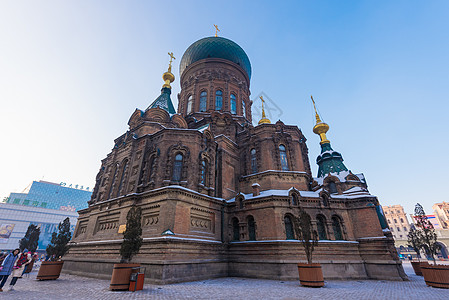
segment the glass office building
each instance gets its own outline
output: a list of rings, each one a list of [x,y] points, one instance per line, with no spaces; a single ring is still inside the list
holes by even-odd
[[[76,224],[78,216],[77,210],[83,209],[88,207],[87,202],[90,200],[92,192],[87,190],[67,187],[62,183],[60,184],[42,181],[34,181],[31,186],[28,193],[13,193],[0,204],[0,250],[11,250],[18,247],[20,239],[24,237],[28,227],[31,224],[37,225],[41,231],[39,241],[38,250],[44,251],[51,239],[52,233],[58,230],[58,224],[63,221],[66,217],[70,218],[72,233]]]
[[[15,204],[60,210],[64,210],[75,211],[86,208],[88,207],[87,203],[90,199],[92,192],[87,190],[68,187],[64,186],[64,182],[60,184],[43,181],[33,181],[28,193],[11,193],[5,202]]]

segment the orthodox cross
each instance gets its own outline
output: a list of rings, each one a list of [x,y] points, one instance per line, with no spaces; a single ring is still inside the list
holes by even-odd
[[[217,25],[214,24],[215,30],[216,28],[215,37],[219,36],[218,35],[219,30],[220,31]]]
[[[311,96],[311,100],[312,100],[315,112],[315,115],[317,123],[321,123],[322,122],[317,111],[316,107],[315,102],[312,95]]]
[[[314,100],[312,94],[311,96],[311,100],[312,100],[315,112],[317,115],[317,112]]]
[[[262,102],[262,118],[266,118],[264,108],[264,104],[265,100],[264,100],[262,95],[261,94],[260,98]]]
[[[173,54],[173,52],[168,52],[168,54],[170,57],[169,68],[169,72],[171,72],[171,67],[173,66],[171,66],[173,59],[176,59]]]
[[[262,102],[262,107],[263,107],[265,100],[264,101],[263,96],[260,96],[260,98]]]

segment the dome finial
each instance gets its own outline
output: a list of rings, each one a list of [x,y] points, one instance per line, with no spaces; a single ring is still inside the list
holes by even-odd
[[[216,30],[215,33],[215,37],[218,37],[218,32],[221,30],[217,27],[219,26],[214,24],[215,30]]]
[[[163,88],[167,88],[171,89],[170,83],[171,83],[175,80],[175,76],[171,73],[172,63],[173,59],[176,59],[173,54],[173,52],[168,52],[168,54],[170,57],[168,71],[164,73],[162,77],[165,82],[163,86]]]
[[[258,122],[259,126],[261,124],[271,124],[271,121],[267,118],[266,117],[264,109],[264,105],[265,99],[264,101],[263,96],[260,96],[260,98],[262,102],[262,117],[260,121]]]
[[[320,143],[321,144],[330,143],[326,136],[326,133],[329,129],[329,125],[321,121],[316,108],[315,102],[312,95],[311,94],[311,99],[314,107],[316,120],[316,124],[313,128],[313,132],[318,135],[319,135],[321,140]]]

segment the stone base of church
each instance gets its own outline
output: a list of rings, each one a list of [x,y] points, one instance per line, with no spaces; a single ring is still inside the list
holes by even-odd
[[[297,263],[305,260],[303,248],[298,241],[253,241],[224,243],[212,241],[179,238],[170,236],[158,238],[145,239],[140,251],[132,261],[140,264],[145,268],[145,278],[148,283],[165,284],[180,282],[202,280],[220,277],[242,277],[284,280],[298,280]],[[314,253],[314,261],[322,264],[324,278],[328,280],[335,279],[341,280],[356,279],[407,280],[400,261],[392,260],[387,251],[385,240],[379,240],[365,241],[321,241]],[[79,243],[72,245],[69,252],[64,258],[64,265],[63,272],[76,275],[106,279],[111,278],[113,264],[119,262],[119,249],[121,240],[110,241]],[[364,255],[360,255],[361,249],[365,251]]]

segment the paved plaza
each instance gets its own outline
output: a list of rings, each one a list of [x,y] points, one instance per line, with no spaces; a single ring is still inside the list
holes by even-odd
[[[301,287],[297,281],[285,281],[239,278],[223,278],[175,284],[167,285],[154,285],[146,284],[143,291],[133,292],[112,292],[108,290],[109,281],[62,274],[59,280],[52,281],[39,281],[35,280],[37,272],[32,272],[28,278],[19,279],[14,291],[8,291],[9,281],[0,295],[0,299],[24,299],[28,300],[35,299],[43,300],[50,299],[420,299],[445,300],[449,299],[449,290],[432,288],[426,286],[422,277],[414,275],[410,264],[406,262],[404,268],[411,281],[401,282],[366,280],[348,281],[326,281],[325,287],[317,289]]]

